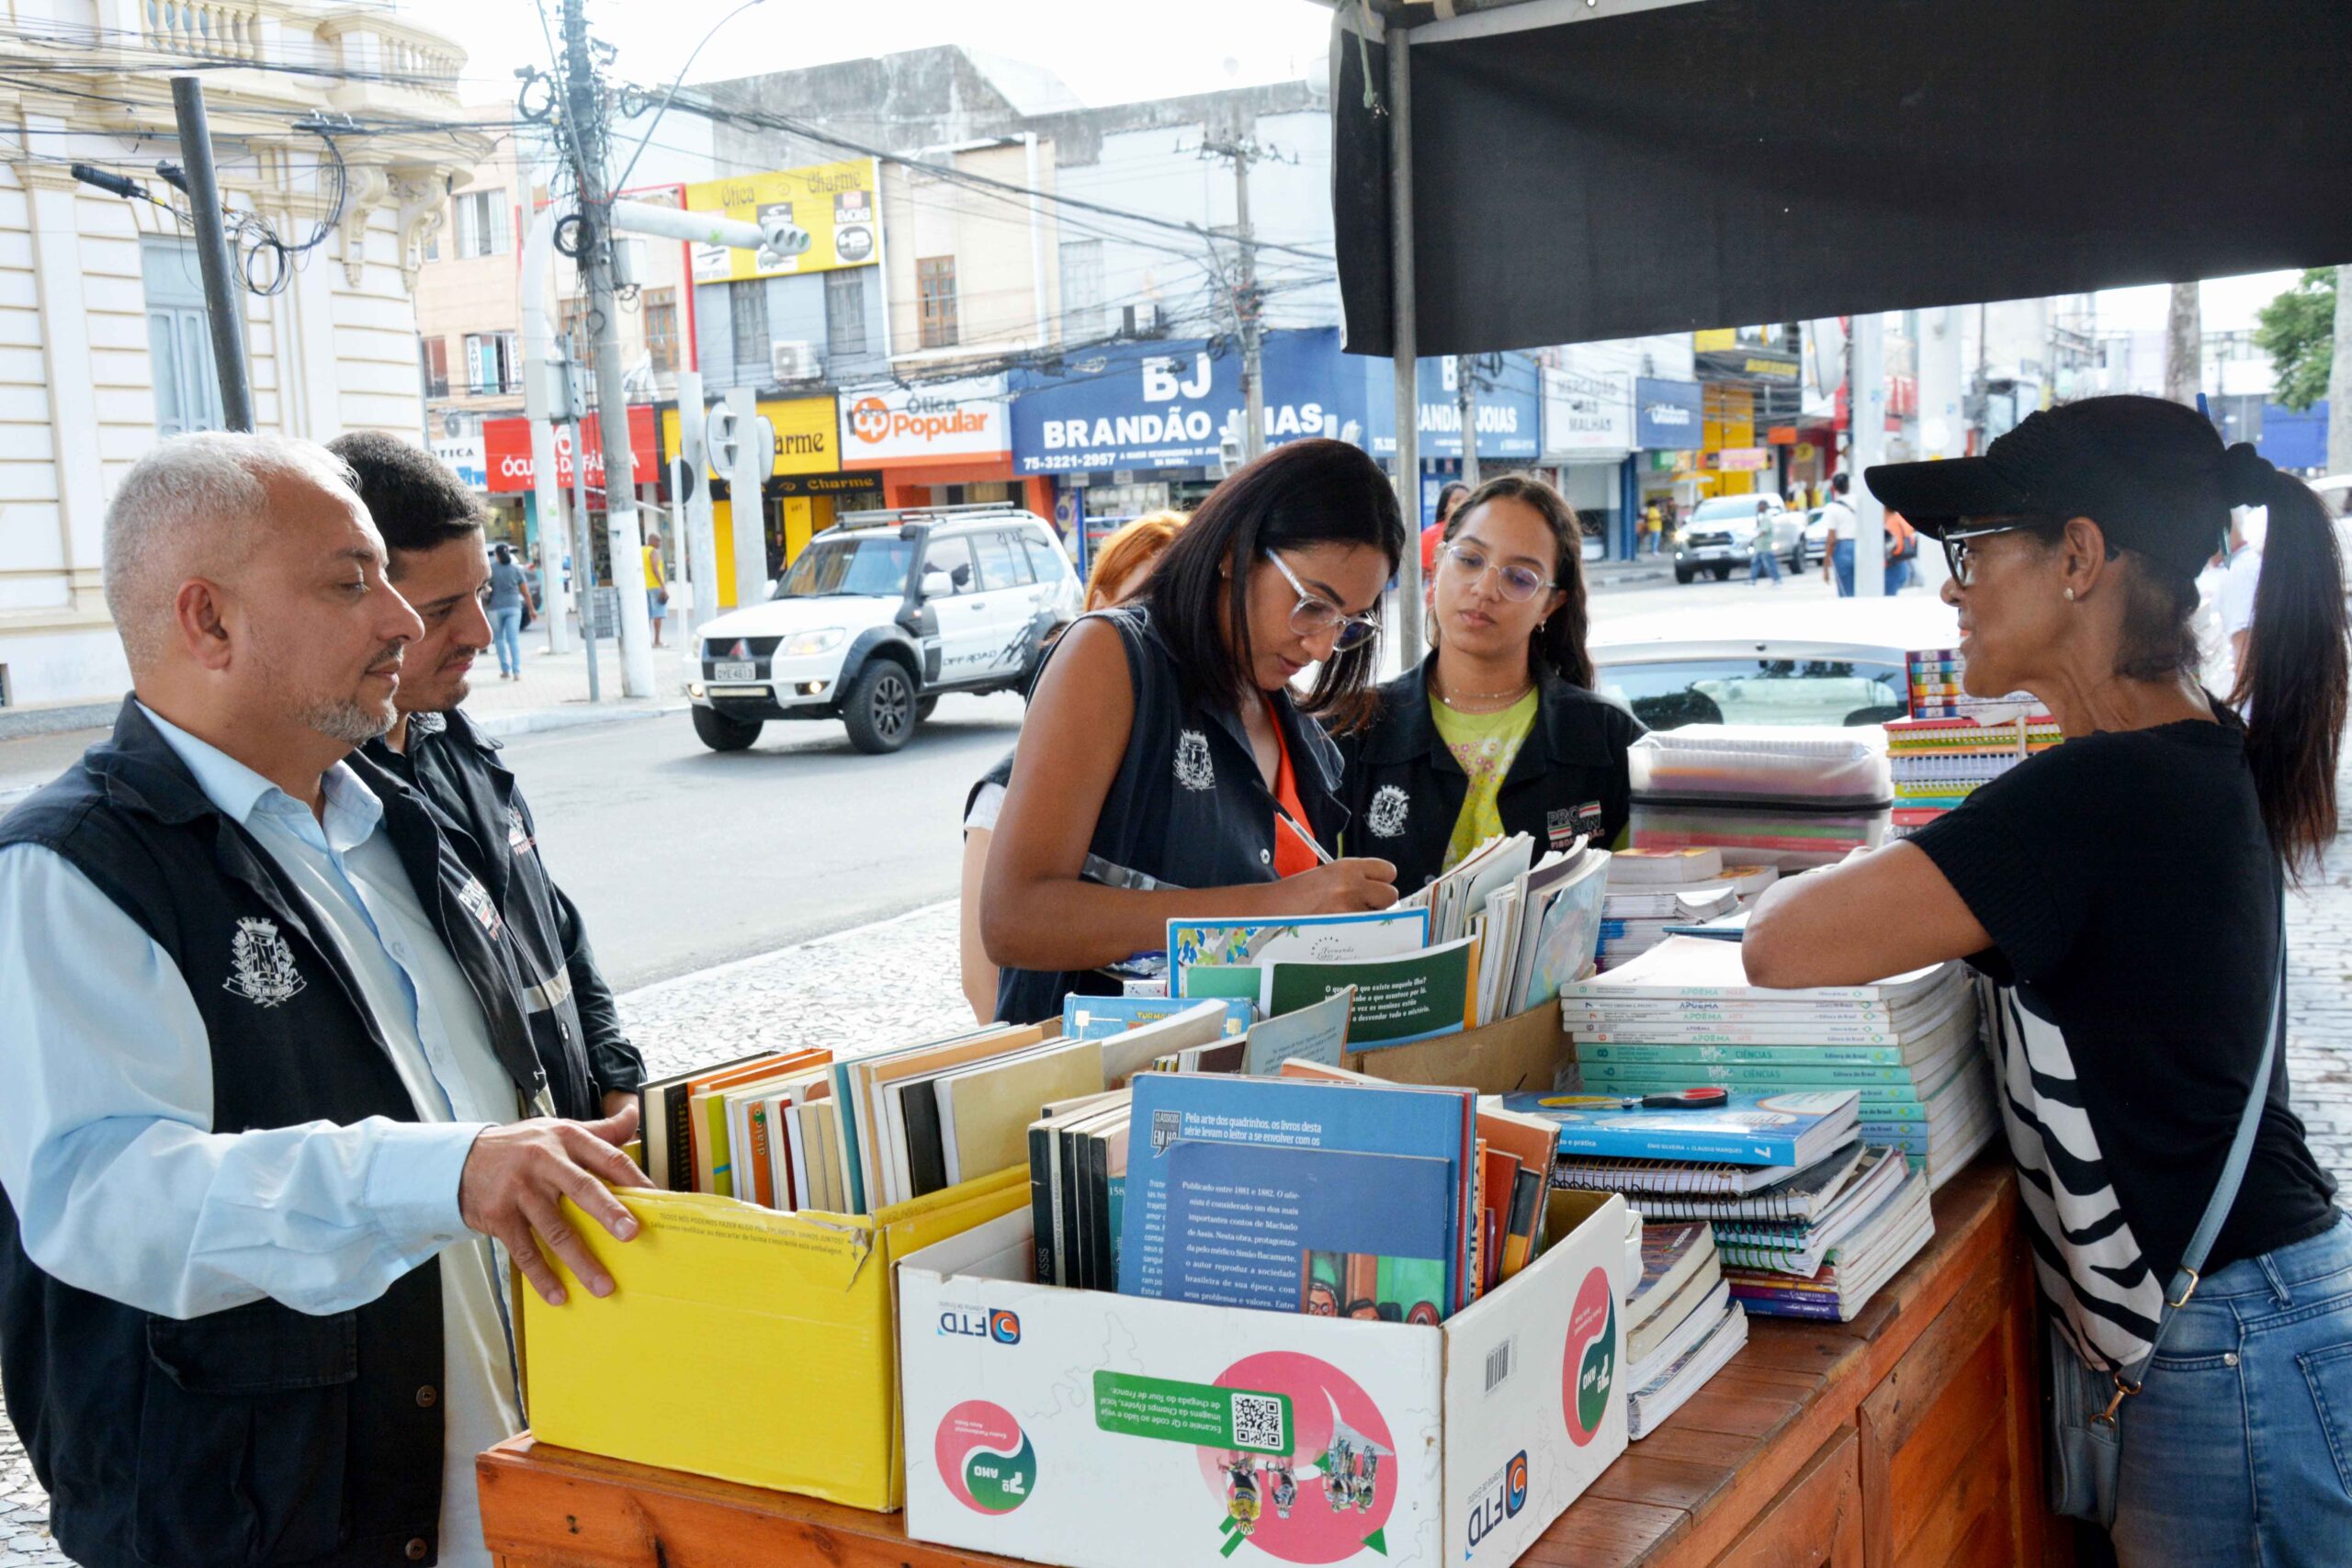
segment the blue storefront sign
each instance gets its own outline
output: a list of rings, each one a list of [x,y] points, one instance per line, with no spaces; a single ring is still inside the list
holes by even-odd
[[[1479,369],[1475,397],[1478,454],[1485,458],[1535,459],[1541,453],[1541,369],[1532,355],[1508,351]],[[1419,456],[1424,459],[1458,459],[1464,453],[1453,358],[1430,357],[1419,360],[1416,388]],[[1390,360],[1350,356],[1343,376],[1355,383],[1368,434],[1367,450],[1380,459],[1395,458],[1395,374]]]
[[[1142,471],[1215,467],[1228,425],[1238,434],[1244,403],[1238,349],[1211,340],[1189,339],[1107,345],[1070,356],[1057,373],[1020,370],[1012,376],[1012,436],[1016,473],[1030,475],[1129,469]],[[1336,329],[1268,333],[1262,352],[1266,432],[1270,446],[1312,435],[1360,441],[1363,422],[1339,406],[1339,353]]]
[[[1699,383],[1641,378],[1636,384],[1636,447],[1646,450],[1698,450],[1703,446],[1703,403]]]

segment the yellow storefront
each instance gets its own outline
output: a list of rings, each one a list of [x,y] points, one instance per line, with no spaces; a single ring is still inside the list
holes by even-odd
[[[776,462],[756,509],[769,560],[779,570],[797,557],[813,536],[832,526],[841,512],[879,504],[880,490],[871,476],[841,472],[838,415],[834,398],[830,396],[759,401],[756,412],[772,423],[776,435]],[[735,506],[723,480],[715,488],[713,508],[717,588],[721,608],[738,604],[734,552]],[[679,448],[678,412],[670,406],[661,413],[664,454],[673,457]]]

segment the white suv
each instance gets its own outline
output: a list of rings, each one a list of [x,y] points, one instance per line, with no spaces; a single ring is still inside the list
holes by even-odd
[[[1082,598],[1080,582],[1050,525],[1033,513],[998,504],[846,514],[840,525],[815,537],[786,571],[770,600],[723,615],[701,628],[700,678],[688,684],[695,734],[714,750],[739,750],[752,745],[767,719],[840,718],[857,750],[875,754],[902,747],[944,693],[1026,689],[1052,628],[1077,616]]]

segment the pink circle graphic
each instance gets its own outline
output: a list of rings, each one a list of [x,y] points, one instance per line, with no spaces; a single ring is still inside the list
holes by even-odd
[[[1219,1506],[1209,1517],[1229,1536],[1238,1529],[1251,1546],[1284,1562],[1326,1564],[1351,1558],[1388,1521],[1396,1498],[1398,1463],[1391,1430],[1373,1399],[1348,1375],[1316,1357],[1286,1351],[1260,1353],[1236,1362],[1215,1381],[1218,1387],[1288,1397],[1290,1413],[1289,1456],[1202,1448],[1198,1451],[1201,1472]]]
[[[1605,1269],[1592,1268],[1579,1288],[1572,1309],[1563,1359],[1563,1417],[1572,1442],[1580,1447],[1593,1441],[1615,1396],[1621,1350],[1615,1322],[1615,1294]]]
[[[976,1512],[993,1516],[1011,1512],[1029,1497],[1036,1481],[1037,1466],[1034,1448],[1013,1416],[1000,1405],[975,1399],[956,1405],[943,1417],[935,1438],[934,1456],[940,1478],[960,1503]]]

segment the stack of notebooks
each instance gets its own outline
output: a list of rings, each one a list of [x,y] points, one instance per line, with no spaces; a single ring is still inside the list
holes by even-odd
[[[1887,762],[1876,736],[1840,727],[1696,725],[1645,735],[1627,751],[1632,795],[1631,839],[1636,849],[1670,849],[1713,846],[1742,863],[1772,863],[1785,870],[1835,863],[1856,848],[1875,848],[1883,841],[1892,807]]]
[[[1563,991],[1564,1025],[1574,1038],[1581,1082],[1588,1092],[1636,1097],[1698,1085],[1719,1085],[1746,1095],[1848,1089],[1859,1095],[1859,1136],[1870,1145],[1897,1149],[1938,1188],[1993,1137],[1998,1124],[1988,1060],[1980,1044],[1976,989],[1962,964],[1944,964],[1864,986],[1780,990],[1747,986],[1738,943],[1676,935],[1625,964]]]
[[[1616,852],[1611,859],[1595,968],[1612,969],[1657,945],[1674,926],[1701,924],[1743,909],[1778,877],[1777,867],[1768,864],[1729,865],[1716,847],[1694,847],[1670,850],[1628,850]]]
[[[1648,1223],[1646,1216],[1642,1235],[1643,1273],[1628,1303],[1626,1341],[1629,1435],[1636,1440],[1652,1433],[1747,1342],[1747,1313],[1732,1297],[1711,1224],[1704,1221],[1672,1224]]]
[[[2057,746],[2063,738],[2056,721],[2045,713],[1998,722],[1971,717],[1939,716],[1891,721],[1884,726],[1895,801],[1889,835],[1901,839],[1962,803],[1970,794],[2033,754]]]
[[[1958,649],[1913,650],[1906,654],[1909,716],[1914,719],[1972,718],[1997,722],[2041,712],[2041,702],[2025,692],[1996,698],[1972,697],[1964,691],[1964,658]]]
[[[1166,977],[1179,999],[1219,998],[1248,1004],[1267,1021],[1293,1013],[1350,986],[1358,993],[1350,1034],[1353,1049],[1373,1050],[1454,1033],[1543,1007],[1594,965],[1611,855],[1585,845],[1537,858],[1528,834],[1492,838],[1419,893],[1385,911],[1330,916],[1176,920],[1169,923]],[[1269,1066],[1253,1060],[1247,1071],[1264,1072]]]

